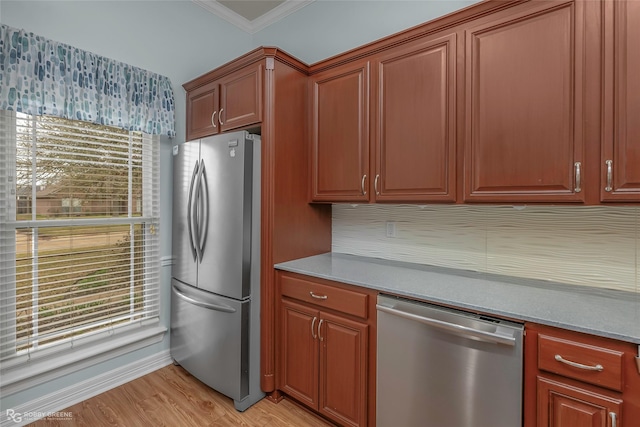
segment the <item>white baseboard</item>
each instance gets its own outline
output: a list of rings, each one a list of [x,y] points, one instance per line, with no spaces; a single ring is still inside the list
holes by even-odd
[[[23,426],[36,420],[31,417],[20,417],[21,414],[44,414],[58,412],[78,403],[152,372],[172,363],[170,352],[167,350],[91,378],[58,391],[31,401],[12,409],[12,414],[16,414],[15,420],[8,416],[5,409],[0,416],[0,427],[12,427]]]

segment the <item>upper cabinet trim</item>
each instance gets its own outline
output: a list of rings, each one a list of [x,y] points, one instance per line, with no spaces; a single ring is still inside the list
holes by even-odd
[[[298,60],[284,51],[276,47],[259,47],[211,71],[197,77],[187,82],[182,85],[185,91],[189,92],[199,87],[207,84],[215,80],[217,80],[256,62],[264,60],[276,60],[289,66],[305,74],[308,74],[308,65]],[[266,69],[273,69],[268,67]]]
[[[530,0],[488,0],[470,6],[424,23],[372,42],[355,48],[315,63],[309,66],[309,74],[314,74],[350,62],[358,60],[411,41],[464,23],[511,7],[519,3],[524,3]]]

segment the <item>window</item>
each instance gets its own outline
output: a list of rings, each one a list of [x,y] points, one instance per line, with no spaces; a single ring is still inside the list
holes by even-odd
[[[157,323],[159,282],[158,228],[159,220],[159,139],[142,133],[48,116],[35,117],[0,110],[0,176],[4,178],[0,183],[0,308],[0,360],[4,366],[17,366],[42,354],[51,354],[77,347],[84,342]]]

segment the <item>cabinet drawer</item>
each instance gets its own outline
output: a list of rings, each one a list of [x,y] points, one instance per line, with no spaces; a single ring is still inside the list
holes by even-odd
[[[354,291],[335,287],[285,275],[281,275],[281,294],[287,297],[314,304],[324,308],[327,308],[366,319],[368,316],[368,295]]]
[[[543,370],[603,387],[622,392],[622,373],[623,353],[621,352],[576,341],[567,340],[547,335],[539,334],[538,341],[538,368]]]

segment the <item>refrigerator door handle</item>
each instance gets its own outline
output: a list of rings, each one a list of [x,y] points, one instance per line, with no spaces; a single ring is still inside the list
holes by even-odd
[[[192,220],[194,223],[194,231],[192,235],[197,256],[198,263],[201,263],[203,258],[200,246],[201,224],[201,215],[200,209],[202,189],[202,169],[200,163],[197,166],[197,177],[195,181],[195,188],[194,190],[195,198],[191,213]]]
[[[200,301],[196,299],[190,297],[181,292],[173,285],[173,289],[177,296],[187,302],[200,307],[217,311],[228,313],[235,313],[236,309],[226,305],[207,303],[209,302]]]
[[[204,255],[205,248],[208,231],[209,219],[209,192],[205,165],[204,160],[201,160],[201,165],[200,169],[201,173],[201,189],[202,187],[201,195],[203,195],[203,204],[204,212],[201,218],[202,222],[204,222],[203,226],[203,230],[201,230],[199,242],[201,257]]]
[[[193,232],[192,215],[193,204],[194,186],[197,175],[198,169],[198,162],[196,161],[193,171],[188,193],[189,193],[187,209],[187,219],[189,234],[189,240],[194,262],[197,258],[197,253],[193,236]]]

